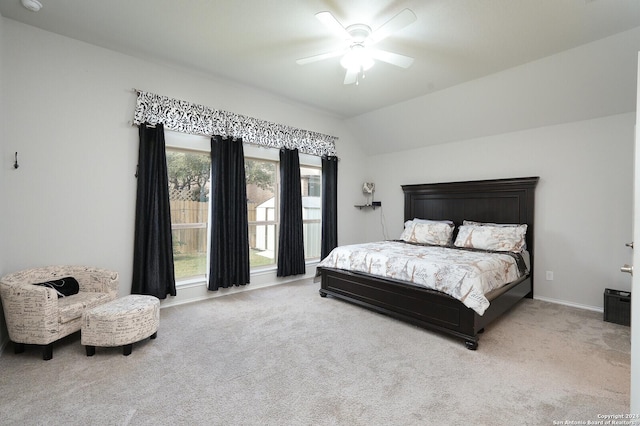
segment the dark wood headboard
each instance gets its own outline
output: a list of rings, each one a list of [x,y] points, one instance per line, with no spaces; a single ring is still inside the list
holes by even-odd
[[[405,200],[404,209],[405,221],[415,218],[439,220],[453,220],[457,227],[465,220],[499,223],[524,224],[528,225],[526,238],[527,248],[531,256],[531,264],[533,270],[534,234],[534,213],[535,189],[540,177],[519,178],[411,185],[402,185]]]

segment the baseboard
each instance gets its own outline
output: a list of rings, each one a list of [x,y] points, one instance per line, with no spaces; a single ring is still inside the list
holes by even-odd
[[[587,305],[580,304],[557,299],[550,298],[544,297],[539,297],[534,295],[534,299],[552,303],[573,307],[593,311],[597,312],[604,313],[604,309],[602,307],[598,307]]]
[[[275,283],[253,285],[249,284],[245,286],[239,286],[226,289],[222,289],[212,292],[206,290],[206,284],[194,285],[189,287],[197,289],[196,293],[190,296],[182,297],[178,299],[170,298],[161,301],[160,309],[164,308],[197,302],[201,301],[229,295],[282,284],[281,282],[273,282]],[[183,288],[181,293],[185,293],[185,289]]]
[[[260,274],[252,275],[252,283],[242,286],[237,286],[221,289],[217,291],[208,291],[206,282],[195,282],[178,287],[178,296],[174,297],[170,297],[161,301],[160,307],[161,309],[169,307],[192,303],[219,297],[283,284],[315,277],[315,265],[313,265],[306,274],[293,276],[284,278],[275,278],[275,272],[272,274],[264,274],[264,279],[259,278]]]

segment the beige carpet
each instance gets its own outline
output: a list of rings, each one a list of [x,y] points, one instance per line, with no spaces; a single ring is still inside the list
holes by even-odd
[[[26,352],[15,356],[11,344],[0,358],[0,424],[7,425],[341,425],[551,425],[555,421],[598,421],[598,415],[629,412],[630,353],[629,328],[601,321],[601,314],[528,299],[485,330],[476,352],[467,350],[462,341],[424,330],[328,297],[320,298],[317,284],[307,280],[162,310],[158,338],[135,344],[132,355],[124,358],[120,348],[98,348],[95,357],[86,357],[78,333],[54,345],[54,359],[42,362],[40,349],[27,346]]]

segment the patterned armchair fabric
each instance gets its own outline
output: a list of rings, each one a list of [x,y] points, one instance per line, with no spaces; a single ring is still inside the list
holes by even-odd
[[[48,266],[15,272],[0,278],[0,295],[10,340],[16,344],[16,352],[22,352],[25,344],[45,345],[43,359],[52,359],[52,342],[80,330],[82,313],[86,310],[115,299],[118,293],[119,277],[117,272],[87,266]],[[54,289],[33,284],[71,276],[75,278],[79,285],[79,292],[73,295],[59,298]]]

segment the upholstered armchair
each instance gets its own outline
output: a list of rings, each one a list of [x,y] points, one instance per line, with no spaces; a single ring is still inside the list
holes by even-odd
[[[118,291],[119,277],[117,272],[87,266],[48,266],[15,272],[0,278],[0,295],[10,340],[14,343],[15,353],[20,353],[24,351],[25,344],[44,345],[43,360],[49,360],[53,356],[53,342],[79,330],[83,311],[115,299]],[[58,280],[72,276],[77,282],[76,294],[62,296],[53,288],[33,284]]]

